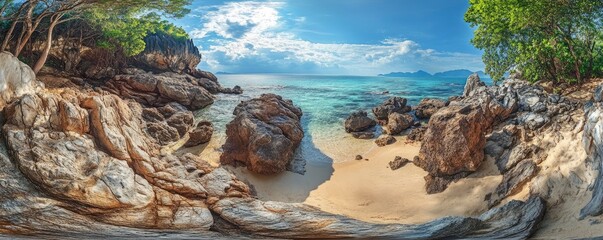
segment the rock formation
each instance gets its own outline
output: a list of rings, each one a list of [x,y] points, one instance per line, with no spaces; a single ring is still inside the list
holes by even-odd
[[[214,99],[213,95],[203,87],[180,79],[167,76],[156,75],[145,73],[146,74],[126,75],[119,75],[106,83],[106,89],[111,92],[120,96],[133,99],[148,106],[162,106],[171,102],[176,102],[192,110],[196,110],[201,109],[213,103]]]
[[[417,118],[422,119],[428,119],[436,112],[441,108],[445,107],[446,106],[446,102],[439,99],[425,98],[420,101],[420,102],[415,108],[415,114]]]
[[[407,99],[399,97],[392,97],[383,102],[382,104],[372,109],[372,111],[380,125],[384,125],[387,124],[390,113],[405,113],[411,111],[411,107],[407,105]]]
[[[369,139],[374,137],[374,129],[372,129],[376,124],[376,122],[368,116],[368,114],[364,111],[358,111],[353,113],[345,120],[344,125],[345,131],[352,134],[353,137],[358,138],[365,139]]]
[[[397,141],[393,136],[389,135],[382,135],[376,139],[375,142],[378,145],[376,146],[383,147],[394,143]]]
[[[134,57],[136,64],[147,70],[157,72],[164,72],[189,73],[195,70],[201,59],[201,55],[191,39],[184,40],[163,34],[149,34],[144,40],[146,44],[144,51]]]
[[[400,113],[395,112],[390,114],[389,115],[387,123],[386,128],[384,129],[386,133],[393,135],[399,134],[403,131],[409,128],[414,125],[414,118],[411,114],[405,113],[402,114]]]
[[[595,89],[593,102],[586,104],[585,109],[585,124],[584,129],[583,142],[585,149],[588,154],[588,160],[598,174],[594,183],[592,196],[588,204],[581,209],[580,214],[580,218],[584,218],[588,216],[597,216],[603,214],[603,137],[601,134],[601,129],[603,129],[603,85],[601,85]]]
[[[42,83],[36,81],[34,72],[25,64],[20,61],[10,53],[6,52],[0,52],[0,109],[1,109],[14,98],[16,98],[28,93],[33,93],[39,91],[44,87]]]
[[[263,174],[272,174],[285,171],[292,160],[295,152],[304,135],[300,120],[302,113],[301,109],[293,105],[292,101],[273,94],[263,94],[261,97],[242,102],[234,110],[235,119],[228,124],[226,132],[227,136],[226,142],[223,147],[224,152],[221,156],[221,162],[225,164],[233,164],[237,162],[245,164],[250,171]]]
[[[206,143],[210,141],[214,131],[213,125],[211,122],[207,121],[202,121],[197,124],[197,125],[195,129],[190,132],[189,133],[189,140],[185,143],[184,147],[191,147]]]

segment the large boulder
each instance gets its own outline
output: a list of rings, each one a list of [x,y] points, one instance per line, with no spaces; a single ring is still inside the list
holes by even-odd
[[[169,75],[156,75],[145,73],[147,74],[125,75],[119,75],[107,82],[105,88],[109,91],[124,97],[133,99],[148,106],[162,106],[171,102],[176,102],[186,107],[191,110],[198,110],[210,105],[214,102],[214,96],[207,90],[203,87]]]
[[[188,110],[183,106],[177,103],[170,103],[165,106],[156,108],[143,108],[142,113],[143,119],[145,120],[147,133],[158,141],[162,146],[179,140],[185,136],[192,128],[194,124],[194,117],[192,112]]]
[[[191,39],[179,39],[165,34],[156,34],[149,34],[144,38],[145,44],[145,50],[133,58],[138,66],[150,71],[157,72],[162,72],[189,73],[194,71],[201,60],[201,55]]]
[[[346,119],[344,125],[345,131],[349,133],[358,132],[364,132],[372,128],[376,125],[376,122],[368,116],[368,114],[364,111],[356,111],[358,112],[354,112],[347,118]]]
[[[446,106],[446,102],[442,100],[438,99],[429,98],[425,98],[420,101],[420,102],[415,108],[415,115],[420,119],[428,119],[436,112],[441,108],[445,107]]]
[[[304,135],[300,120],[302,113],[301,109],[293,105],[292,100],[286,100],[276,94],[264,94],[257,98],[242,102],[234,109],[235,118],[227,126],[227,138],[223,148],[223,153],[220,158],[222,163],[231,164],[238,162],[245,164],[250,171],[263,174],[272,174],[285,171],[292,160],[295,152]]]
[[[4,106],[15,98],[19,97],[25,94],[29,94],[37,92],[45,86],[42,83],[36,80],[36,77],[32,69],[27,65],[21,62],[9,52],[0,52],[0,109],[4,108]]]
[[[376,118],[378,122],[382,125],[388,124],[387,123],[390,113],[405,113],[411,111],[411,107],[407,105],[407,99],[400,97],[391,97],[378,106],[373,108],[372,111]]]
[[[414,125],[414,118],[411,114],[405,113],[403,114],[395,112],[389,115],[387,124],[385,129],[384,129],[386,133],[393,135],[394,135],[398,134]]]
[[[598,86],[596,89],[594,95],[594,101],[586,104],[585,109],[585,122],[582,141],[586,152],[588,156],[587,160],[592,169],[598,171],[592,190],[592,196],[588,204],[581,209],[580,214],[581,219],[591,216],[598,216],[603,214],[603,134],[600,133],[603,128],[603,85]]]
[[[210,141],[214,131],[213,125],[211,122],[207,121],[202,121],[197,124],[197,125],[195,129],[190,132],[189,133],[189,140],[185,143],[184,147],[191,147],[199,145],[204,144]]]
[[[432,116],[422,142],[419,157],[414,163],[424,169],[431,175],[440,177],[453,175],[464,172],[471,172],[477,170],[484,158],[484,154],[483,149],[486,143],[484,134],[488,127],[484,111],[480,105],[468,105],[464,106],[452,106],[442,109]]]
[[[466,81],[465,87],[464,88],[463,97],[469,97],[473,96],[475,92],[479,90],[480,88],[484,88],[486,86],[484,82],[482,82],[478,74],[474,73],[475,74],[470,75]]]

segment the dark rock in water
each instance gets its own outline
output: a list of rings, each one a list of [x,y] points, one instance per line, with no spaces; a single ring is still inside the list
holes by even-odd
[[[421,126],[422,127],[418,127],[411,129],[410,133],[407,135],[407,139],[414,141],[422,141],[424,134],[427,129],[427,127]]]
[[[491,197],[488,203],[489,207],[492,207],[498,204],[503,199],[508,196],[513,195],[519,192],[524,185],[535,176],[538,170],[538,166],[534,162],[530,160],[524,160],[516,166],[509,171],[503,174],[503,179],[496,189],[494,194]]]
[[[301,109],[293,105],[292,100],[285,100],[280,96],[273,94],[263,94],[261,97],[242,102],[234,110],[235,117],[227,126],[226,134],[227,138],[223,148],[223,153],[220,159],[223,164],[233,164],[237,162],[244,163],[250,171],[262,174],[274,174],[284,171],[293,159],[295,151],[298,147],[304,135],[300,120],[302,113]]]
[[[364,158],[360,155],[356,155],[355,160],[361,160]]]
[[[197,124],[196,128],[189,132],[189,139],[184,145],[184,147],[191,147],[199,145],[204,144],[210,141],[214,131],[213,125],[211,122],[207,121],[202,121]]]
[[[423,98],[420,102],[415,108],[415,115],[420,119],[428,119],[436,112],[441,108],[446,106],[446,102],[442,100],[438,99]]]
[[[226,221],[235,224],[244,232],[265,236],[290,239],[303,238],[345,238],[376,239],[525,239],[531,236],[537,228],[537,224],[542,220],[546,209],[544,201],[538,197],[531,197],[525,202],[514,200],[499,208],[494,208],[476,218],[468,217],[446,217],[422,224],[411,225],[407,224],[376,224],[368,223],[338,215],[327,213],[316,208],[304,204],[271,202],[264,202],[255,199],[233,198],[221,199],[211,207],[212,211]]]
[[[142,68],[155,72],[166,72],[168,71],[178,73],[190,73],[194,71],[201,60],[201,55],[191,39],[185,40],[178,39],[164,34],[149,34],[144,38],[145,44],[145,50],[133,58],[136,64]]]
[[[198,110],[210,105],[214,102],[214,97],[209,91],[202,87],[173,77],[149,74],[138,74],[136,75],[119,75],[107,82],[105,88],[109,91],[126,98],[130,98],[148,106],[162,106],[171,102],[176,102],[186,107],[191,110]]]
[[[389,162],[389,166],[391,170],[396,170],[403,167],[408,163],[411,161],[408,159],[397,156],[396,156],[394,160]]]
[[[369,132],[365,130],[368,130],[376,125],[376,123],[373,119],[369,118],[367,113],[364,111],[356,111],[358,112],[354,112],[345,120],[344,127],[347,133],[362,132]]]
[[[394,135],[398,134],[414,125],[414,117],[411,115],[407,113],[402,114],[394,112],[390,114],[388,119],[387,126],[384,130],[389,134]]]
[[[474,93],[476,91],[480,88],[486,86],[484,82],[482,82],[478,74],[474,73],[475,74],[470,75],[467,80],[464,88],[463,97],[471,97]]]
[[[377,139],[376,138],[375,143],[380,147],[381,147],[395,143],[397,141],[393,136],[389,135],[382,135]]]
[[[372,109],[373,113],[380,124],[384,125],[387,124],[388,118],[391,113],[405,113],[411,111],[411,107],[406,105],[407,103],[407,99],[399,97],[392,97],[387,100],[380,105]]]
[[[238,85],[232,88],[233,89],[229,88],[223,88],[221,91],[221,93],[230,94],[241,94],[243,93],[243,89],[239,86]]]
[[[361,139],[370,139],[374,138],[375,134],[374,132],[364,131],[366,132],[352,132],[351,134],[354,138]]]

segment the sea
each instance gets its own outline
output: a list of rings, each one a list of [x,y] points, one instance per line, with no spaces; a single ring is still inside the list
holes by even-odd
[[[462,94],[466,78],[438,78],[434,77],[424,78],[386,77],[374,76],[330,76],[308,75],[252,74],[227,74],[218,76],[220,84],[225,87],[241,86],[244,91],[241,95],[218,94],[214,104],[209,107],[195,113],[196,118],[211,121],[214,125],[215,130],[211,142],[200,155],[215,161],[221,151],[221,147],[225,140],[226,124],[234,118],[233,109],[242,101],[257,97],[265,93],[275,93],[293,101],[304,112],[301,121],[305,135],[300,147],[296,154],[296,159],[303,159],[311,163],[329,163],[353,160],[356,155],[364,153],[377,146],[370,140],[355,139],[344,131],[344,122],[347,116],[354,111],[363,110],[371,114],[371,109],[391,97],[397,96],[407,98],[410,105],[416,105],[424,98],[434,98],[447,99],[448,97]],[[382,130],[377,126],[377,136]],[[488,83],[489,79],[483,80]]]

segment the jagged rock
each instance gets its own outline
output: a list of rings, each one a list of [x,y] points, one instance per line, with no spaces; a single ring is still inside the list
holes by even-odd
[[[411,161],[408,159],[397,156],[396,156],[394,160],[389,162],[389,166],[391,170],[396,170],[403,167],[408,163]]]
[[[474,73],[475,74],[470,75],[467,80],[464,88],[463,97],[469,97],[473,96],[474,92],[475,92],[481,88],[487,86],[481,80],[478,74]]]
[[[361,139],[370,139],[374,138],[375,134],[374,132],[370,132],[366,131],[367,132],[353,132],[351,133],[354,138]]]
[[[533,130],[537,129],[543,126],[551,120],[546,116],[537,113],[529,112],[521,116],[519,119],[521,125],[522,124],[526,126],[530,129]]]
[[[436,112],[441,108],[446,106],[446,102],[442,100],[438,99],[435,99],[425,98],[420,101],[419,105],[416,106],[415,111],[415,115],[420,119],[428,119]]]
[[[414,125],[414,117],[411,115],[406,113],[402,114],[394,112],[390,114],[388,120],[387,124],[386,133],[393,135],[394,135],[398,134]]]
[[[538,166],[531,160],[524,160],[519,163],[510,170],[504,173],[502,181],[497,187],[495,191],[490,198],[488,202],[489,207],[495,206],[503,199],[508,196],[514,195],[521,190],[521,187],[531,180],[536,174],[538,170]]]
[[[185,136],[185,135],[192,127],[194,123],[194,117],[191,111],[188,110],[178,103],[171,103],[165,106],[157,108],[144,108],[142,111],[142,115],[147,127],[146,130],[149,135],[157,140],[162,146],[177,141]]]
[[[367,113],[364,111],[356,111],[358,112],[354,112],[345,120],[344,127],[347,133],[362,132],[369,132],[368,130],[376,125],[376,123],[373,119],[369,118]]]
[[[510,149],[515,143],[517,139],[516,135],[518,131],[516,125],[512,125],[498,131],[492,132],[487,138],[487,142],[484,150],[486,154],[496,159],[500,158],[504,155],[510,154]]]
[[[376,118],[378,122],[382,125],[387,124],[388,118],[390,114],[395,112],[398,113],[405,113],[411,111],[411,107],[406,105],[407,103],[407,99],[399,97],[391,97],[385,101],[380,105],[372,109],[372,111]]]
[[[375,143],[378,145],[376,146],[383,147],[394,143],[397,141],[393,136],[389,135],[381,135],[377,140],[376,138]]]
[[[218,79],[213,73],[205,71],[197,70],[199,69],[195,69],[191,72],[190,73],[191,75],[197,78],[208,79],[217,83]]]
[[[120,96],[133,99],[148,106],[162,106],[171,102],[176,102],[186,107],[191,110],[199,110],[213,103],[214,99],[213,95],[204,88],[182,80],[181,79],[164,76],[148,74],[139,74],[135,75],[119,75],[107,82],[106,86],[107,90]]]
[[[421,126],[411,129],[411,130],[407,136],[407,139],[414,141],[422,141],[423,139],[424,134],[427,129],[427,127]]]
[[[467,105],[465,106],[450,106],[439,111],[431,117],[428,127],[422,142],[418,160],[415,164],[426,170],[429,174],[440,177],[454,175],[463,172],[471,172],[477,170],[484,158],[484,154],[483,150],[485,143],[484,131],[488,128],[486,117],[480,105]]]
[[[249,188],[224,169],[214,169],[206,162],[191,154],[176,156],[169,154],[159,155],[159,147],[145,132],[144,121],[141,115],[142,109],[138,103],[124,101],[114,95],[105,95],[93,92],[84,94],[70,90],[57,89],[52,92],[43,91],[36,94],[27,94],[5,108],[6,123],[2,130],[8,147],[9,155],[23,175],[55,200],[48,205],[70,209],[75,214],[89,215],[93,212],[94,220],[116,225],[144,228],[194,229],[207,230],[214,222],[204,200],[211,197],[249,196]]]
[[[503,173],[507,172],[520,162],[527,159],[532,159],[538,163],[542,162],[546,157],[546,153],[539,147],[533,144],[521,143],[516,146],[510,151],[508,155],[504,155],[496,160],[496,164],[500,172]]]
[[[206,143],[210,141],[214,131],[213,124],[210,122],[206,121],[202,121],[197,124],[196,128],[189,133],[190,139],[185,143],[184,147],[191,147]]]
[[[273,94],[263,94],[261,97],[242,102],[235,108],[234,112],[235,118],[227,126],[226,134],[227,138],[223,148],[224,152],[221,156],[221,162],[225,164],[232,164],[236,162],[244,163],[250,171],[263,174],[272,174],[281,172],[286,170],[287,165],[292,161],[294,154],[302,139],[304,134],[300,123],[300,119],[302,115],[301,109],[293,105],[292,100],[285,100],[280,96]]]
[[[110,79],[114,77],[118,74],[117,70],[111,67],[103,67],[95,65],[93,65],[86,69],[84,73],[85,77],[96,80],[103,80]]]
[[[183,40],[164,34],[149,34],[144,38],[145,44],[145,50],[133,58],[137,65],[150,71],[159,72],[164,72],[169,71],[177,73],[188,73],[194,71],[201,60],[201,55],[191,39]]]
[[[221,93],[223,88],[221,86],[217,81],[215,81],[205,78],[197,78],[192,76],[188,74],[180,74],[172,72],[163,72],[165,73],[155,74],[158,76],[163,76],[172,79],[177,80],[180,82],[190,84],[195,86],[199,86],[205,89],[209,92],[213,94]]]
[[[21,62],[9,52],[0,52],[0,109],[4,108],[6,104],[11,102],[13,99],[29,93],[34,93],[40,91],[44,86],[41,82],[37,81],[34,73],[29,66]]]
[[[543,218],[546,206],[543,200],[538,197],[530,197],[526,202],[512,201],[502,207],[492,209],[477,218],[465,217],[446,217],[422,224],[411,225],[405,224],[372,224],[320,211],[319,209],[302,204],[295,203],[264,202],[254,199],[247,199],[227,198],[219,201],[211,207],[212,211],[228,222],[234,224],[243,231],[261,236],[281,238],[355,238],[416,239],[445,239],[452,238],[475,239],[526,239],[534,233],[538,224]]]

